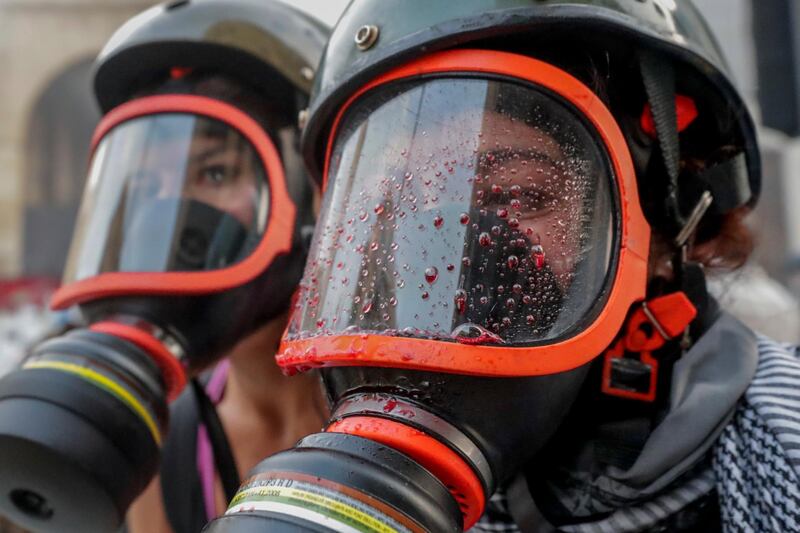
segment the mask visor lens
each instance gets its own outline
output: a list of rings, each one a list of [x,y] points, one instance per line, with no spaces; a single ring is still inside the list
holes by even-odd
[[[307,269],[300,304],[289,331],[289,340],[324,335],[369,333],[460,342],[517,345],[548,344],[575,334],[592,321],[603,307],[614,268],[617,242],[615,177],[604,144],[585,118],[558,96],[527,83],[469,78],[444,78],[391,84],[362,97],[343,117],[330,160],[329,187]]]
[[[102,139],[95,150],[65,274],[65,283],[72,282],[106,272],[177,272],[212,271],[230,266],[244,260],[258,244],[265,231],[269,205],[269,188],[264,166],[252,145],[242,134],[224,122],[186,113],[163,113],[131,119],[116,126]]]

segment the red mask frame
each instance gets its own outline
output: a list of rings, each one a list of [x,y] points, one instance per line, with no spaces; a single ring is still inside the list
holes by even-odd
[[[266,229],[257,247],[241,262],[219,270],[202,272],[111,272],[101,273],[63,286],[52,296],[51,305],[52,309],[63,309],[75,304],[102,298],[130,295],[195,295],[212,293],[243,285],[265,271],[278,255],[290,252],[296,216],[296,207],[287,190],[285,175],[279,152],[265,131],[256,121],[239,109],[227,103],[203,96],[178,94],[150,96],[125,103],[110,111],[97,126],[92,139],[90,154],[90,160],[101,140],[118,125],[141,116],[168,113],[182,113],[198,115],[223,122],[243,135],[252,145],[264,165],[269,186],[269,208]]]
[[[503,377],[535,376],[568,371],[587,363],[602,353],[618,334],[632,305],[645,297],[647,278],[650,232],[639,202],[635,172],[625,138],[611,113],[597,96],[581,82],[557,67],[529,57],[511,53],[485,50],[464,49],[440,52],[420,58],[380,76],[356,92],[338,112],[329,136],[323,176],[323,188],[328,184],[330,159],[338,129],[345,113],[354,102],[368,91],[393,81],[440,73],[486,73],[519,79],[545,88],[561,96],[585,116],[596,131],[610,157],[617,183],[621,230],[617,268],[606,304],[593,323],[581,332],[559,343],[533,347],[473,346],[444,341],[389,336],[373,334],[337,335],[299,340],[284,340],[277,356],[278,364],[289,372],[324,366],[380,366],[469,375]]]

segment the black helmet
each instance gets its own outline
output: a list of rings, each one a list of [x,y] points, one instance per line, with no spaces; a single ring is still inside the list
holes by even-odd
[[[307,165],[315,176],[320,178],[325,144],[334,116],[350,95],[388,69],[421,54],[458,47],[528,50],[538,56],[559,53],[568,47],[593,52],[602,51],[602,60],[635,65],[636,79],[624,82],[640,91],[640,104],[652,104],[658,140],[663,157],[649,158],[656,150],[640,150],[642,132],[622,123],[640,175],[644,175],[652,160],[659,160],[670,184],[668,189],[649,192],[662,205],[666,194],[677,200],[660,215],[647,208],[651,224],[675,233],[683,223],[683,216],[695,206],[702,190],[710,189],[714,196],[716,211],[723,213],[743,205],[754,205],[760,190],[760,160],[753,121],[743,101],[728,77],[725,61],[719,47],[695,6],[688,0],[468,0],[443,3],[420,0],[352,0],[334,30],[319,69],[304,134],[303,149]],[[704,145],[705,152],[691,159],[713,159],[711,168],[681,179],[680,203],[677,207],[678,157],[684,155],[675,126],[674,90],[687,94],[696,102],[706,127],[687,144]],[[672,92],[662,92],[674,80]]]
[[[117,31],[101,52],[97,60],[94,81],[95,94],[104,113],[128,99],[138,88],[156,78],[167,75],[173,67],[211,69],[245,81],[257,88],[268,88],[270,98],[279,98],[281,90],[307,95],[310,90],[314,73],[330,30],[314,18],[284,3],[258,0],[172,0],[148,9],[130,20]],[[296,117],[295,109],[287,110],[293,121]]]

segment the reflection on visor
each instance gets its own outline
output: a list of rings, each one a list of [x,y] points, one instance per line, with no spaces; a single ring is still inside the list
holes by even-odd
[[[269,193],[264,167],[249,141],[229,125],[213,119],[186,114],[171,113],[141,117],[120,124],[102,139],[95,151],[64,280],[70,282],[105,272],[172,272],[217,270],[242,261],[257,246],[264,232],[268,213]]]
[[[345,115],[332,155],[327,196],[303,284],[303,295],[291,326],[289,339],[336,334],[368,333],[476,343],[503,343],[520,345],[553,340],[573,333],[603,306],[614,259],[613,249],[617,223],[612,212],[613,173],[599,141],[570,108],[556,98],[530,86],[508,82],[450,78],[395,85],[392,94],[366,95]]]

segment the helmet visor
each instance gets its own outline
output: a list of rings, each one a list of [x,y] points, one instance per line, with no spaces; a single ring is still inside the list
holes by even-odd
[[[369,333],[477,344],[524,346],[556,342],[579,333],[594,320],[606,302],[617,259],[619,226],[615,175],[604,145],[586,119],[560,96],[530,83],[514,80],[453,76],[391,83],[360,97],[343,116],[330,155],[327,192],[298,305],[287,340],[326,335]]]
[[[87,184],[65,273],[65,283],[76,281],[107,272],[177,272],[210,271],[234,265],[247,257],[259,243],[266,229],[269,205],[269,187],[264,165],[252,145],[244,135],[225,122],[188,113],[158,113],[134,118],[118,124],[101,139],[94,152]]]

